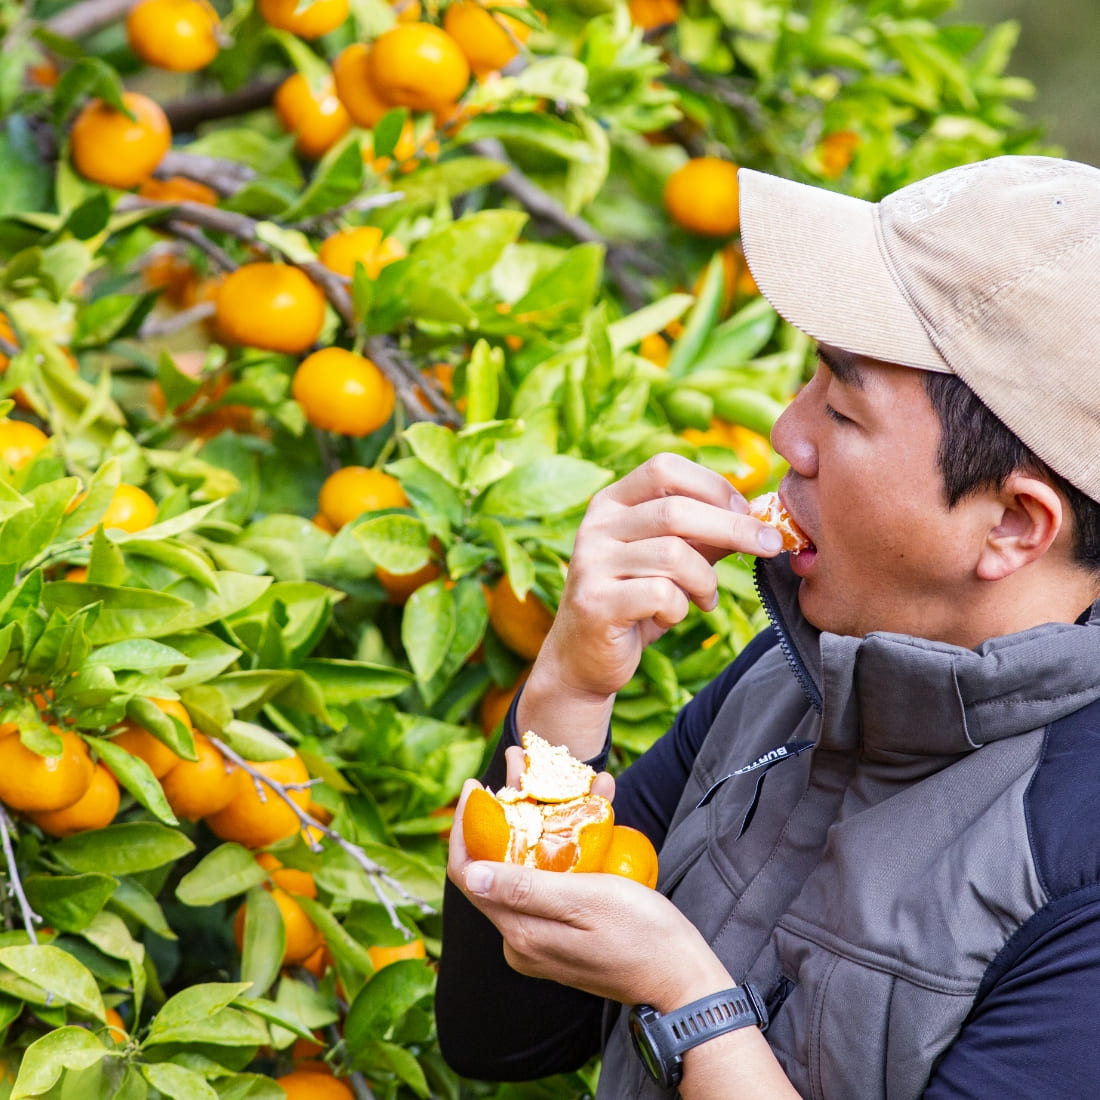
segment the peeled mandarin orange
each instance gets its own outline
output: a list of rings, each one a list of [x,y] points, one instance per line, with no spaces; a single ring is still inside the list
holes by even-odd
[[[523,737],[525,767],[518,790],[505,787],[495,795],[481,787],[472,791],[467,799],[462,819],[463,835],[470,858],[516,863],[551,871],[592,872],[601,870],[612,838],[614,816],[610,801],[590,792],[595,773],[590,767],[574,759],[564,747],[551,745],[529,730]]]

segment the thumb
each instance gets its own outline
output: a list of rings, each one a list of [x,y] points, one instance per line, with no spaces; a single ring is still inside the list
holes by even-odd
[[[488,861],[471,861],[464,870],[464,885],[471,897],[527,916],[569,921],[577,908],[575,892],[586,885],[579,882],[582,876],[542,871],[516,864]]]

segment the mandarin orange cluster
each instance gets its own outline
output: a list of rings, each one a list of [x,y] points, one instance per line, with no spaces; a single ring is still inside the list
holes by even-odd
[[[494,794],[483,787],[470,792],[463,816],[463,838],[471,858],[522,864],[542,870],[613,873],[634,879],[652,888],[656,885],[658,866],[657,853],[649,839],[638,830],[614,823],[614,812],[608,799],[590,792],[596,774],[591,767],[575,759],[566,747],[552,745],[530,730],[522,736],[525,764],[518,789],[506,787]]]

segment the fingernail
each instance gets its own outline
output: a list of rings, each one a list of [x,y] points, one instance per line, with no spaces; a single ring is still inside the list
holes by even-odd
[[[780,532],[771,527],[764,526],[758,534],[758,544],[762,550],[769,552],[775,552],[780,550],[783,545],[783,538]]]
[[[749,505],[743,495],[735,490],[731,493],[730,500],[730,509],[735,512],[742,514],[746,514],[749,510]]]
[[[474,864],[466,871],[465,880],[467,888],[471,893],[481,895],[487,894],[492,885],[493,875],[491,869],[482,864]]]

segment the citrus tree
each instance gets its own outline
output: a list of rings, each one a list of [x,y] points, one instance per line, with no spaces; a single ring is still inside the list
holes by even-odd
[[[1014,28],[951,25],[949,0],[691,0],[449,0],[84,0],[71,4],[0,0],[0,264],[0,828],[5,892],[0,947],[0,1096],[172,1098],[583,1096],[593,1089],[599,1064],[524,1089],[458,1080],[434,1043],[432,1000],[447,833],[460,784],[483,766],[505,713],[554,617],[578,521],[591,494],[651,454],[670,449],[712,465],[748,496],[775,485],[782,471],[766,435],[807,370],[811,349],[759,299],[737,244],[736,163],[873,198],[938,168],[1003,152],[1041,151],[1040,136],[1014,106],[1030,89],[1006,73]],[[616,704],[615,768],[641,750],[764,623],[746,562],[725,561],[717,608],[692,614],[651,648]]]

